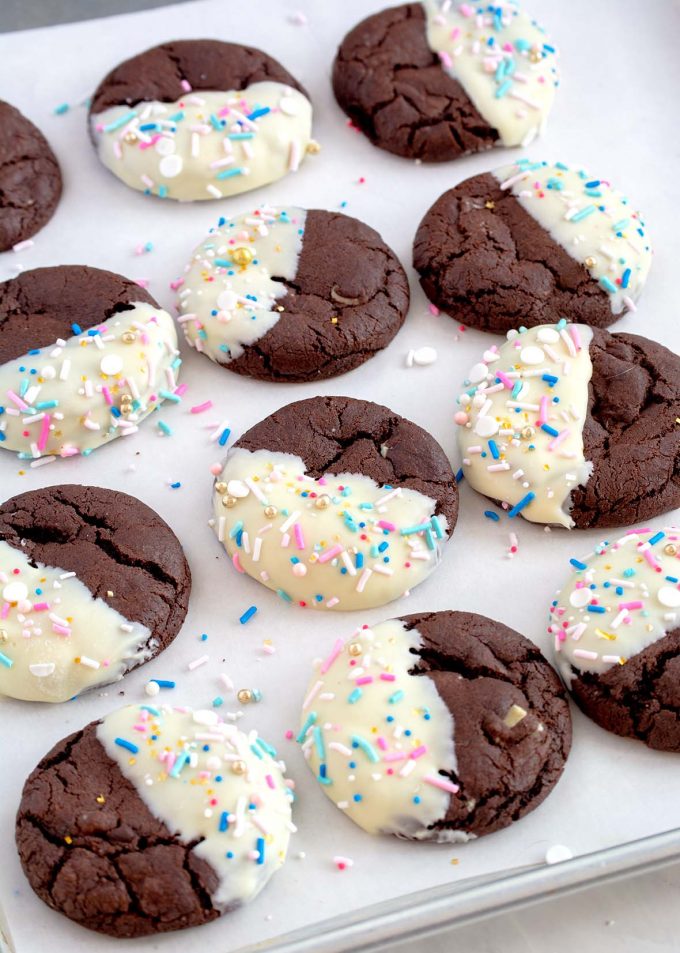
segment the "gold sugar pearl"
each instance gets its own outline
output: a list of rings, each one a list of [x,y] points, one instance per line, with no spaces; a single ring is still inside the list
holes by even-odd
[[[231,762],[231,770],[234,774],[241,775],[245,774],[247,767],[245,762],[241,760]]]
[[[135,144],[138,140],[137,135],[132,131],[128,131],[124,137],[124,141],[129,144]]]
[[[253,251],[249,248],[245,246],[239,246],[229,250],[229,255],[231,259],[236,265],[245,267],[251,263],[255,256]]]
[[[355,657],[361,655],[363,650],[361,644],[357,642],[353,642],[348,645],[348,651],[350,655]]]
[[[585,264],[588,268],[592,268],[596,266],[597,262],[597,259],[592,256],[588,256],[585,260]]]
[[[233,496],[229,495],[222,496],[222,505],[227,508],[231,508],[235,506],[238,500]]]
[[[664,548],[664,552],[666,555],[673,556],[677,555],[678,551],[678,547],[672,543],[667,543]]]
[[[276,516],[278,511],[276,507],[272,505],[265,506],[264,513],[265,517],[270,519]]]
[[[220,481],[215,484],[215,491],[221,495],[225,493],[227,489],[227,483]]]
[[[137,337],[136,333],[130,330],[126,330],[121,336],[122,341],[127,344],[131,344],[135,342]]]
[[[326,509],[330,505],[331,501],[328,495],[323,494],[316,498],[315,503],[315,507],[318,509]]]
[[[542,53],[538,50],[531,50],[529,56],[531,62],[536,63],[540,62],[542,58]]]
[[[310,140],[306,147],[306,152],[311,155],[318,154],[321,150],[321,145],[315,140]]]
[[[237,696],[238,701],[242,704],[246,704],[250,703],[253,699],[253,693],[251,689],[242,689],[238,691]]]
[[[535,435],[535,429],[530,426],[525,426],[521,431],[522,438],[527,439],[532,439]]]

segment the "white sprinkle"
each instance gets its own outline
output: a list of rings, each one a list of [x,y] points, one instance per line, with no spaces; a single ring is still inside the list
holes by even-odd
[[[201,666],[209,661],[209,655],[204,655],[187,664],[188,671],[192,671]]]

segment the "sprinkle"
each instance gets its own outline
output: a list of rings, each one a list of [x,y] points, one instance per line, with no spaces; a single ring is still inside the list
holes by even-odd
[[[240,616],[239,621],[241,624],[245,624],[256,614],[257,610],[257,606],[251,606]]]
[[[122,738],[118,737],[115,740],[115,744],[129,751],[134,754],[138,753],[139,747],[135,744]]]
[[[342,639],[337,639],[330,653],[320,667],[320,674],[326,674],[344,648],[344,643]]]
[[[530,504],[535,497],[535,493],[530,490],[508,513],[508,517],[513,518],[519,514],[522,510]]]
[[[189,671],[192,671],[203,665],[209,661],[209,655],[204,655],[188,663],[187,667]]]
[[[457,793],[459,790],[459,786],[447,779],[441,776],[425,775],[422,780],[435,787],[453,794]]]

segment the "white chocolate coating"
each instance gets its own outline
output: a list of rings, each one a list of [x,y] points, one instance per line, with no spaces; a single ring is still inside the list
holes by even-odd
[[[128,669],[151,655],[149,629],[137,622],[131,622],[101,599],[96,597],[74,574],[55,567],[32,566],[24,553],[0,540],[0,695],[31,701],[64,702],[92,688],[119,680]]]
[[[520,504],[522,517],[533,522],[574,526],[569,513],[571,491],[588,480],[593,467],[584,458],[583,433],[588,403],[588,385],[593,371],[588,347],[593,335],[589,327],[561,322],[509,333],[506,343],[485,351],[483,361],[473,366],[465,383],[467,390],[458,397],[461,410],[455,418],[459,424],[458,437],[465,477],[473,488],[484,495],[510,505],[510,516],[518,515],[511,509]]]
[[[518,8],[518,4],[504,0],[494,4],[494,12],[478,12],[480,5],[471,3],[443,3],[439,0],[423,0],[426,16],[426,34],[429,48],[439,56],[443,69],[459,82],[479,113],[499,134],[503,146],[527,146],[543,129],[554,100],[555,88],[558,84],[556,53],[545,34],[528,13]]]
[[[220,880],[212,899],[214,906],[223,912],[256,896],[276,870],[284,864],[291,830],[295,830],[291,820],[291,794],[283,778],[280,764],[269,754],[274,750],[259,739],[255,730],[247,735],[231,724],[221,723],[216,712],[132,704],[108,714],[97,727],[97,738],[156,818],[184,843],[202,839],[192,853],[210,865]],[[138,752],[121,746],[115,739],[128,741]],[[233,765],[244,771],[236,774]]]
[[[554,635],[557,665],[568,685],[576,672],[602,673],[626,661],[680,626],[680,527],[666,527],[662,532],[647,528],[629,531],[611,543],[601,543],[594,552],[572,561],[573,575],[552,604],[549,631]]]
[[[133,107],[122,105],[113,106],[91,117],[92,134],[102,163],[130,187],[162,197],[183,201],[206,200],[231,196],[268,184],[297,169],[304,157],[311,140],[312,105],[301,92],[278,82],[264,81],[252,84],[242,91],[191,91],[175,102],[142,102]]]
[[[508,189],[521,205],[569,255],[585,267],[609,296],[612,313],[619,314],[627,310],[634,311],[651,266],[652,250],[641,214],[631,206],[628,199],[607,181],[592,177],[582,170],[568,168],[562,163],[553,164],[523,160],[492,172],[504,189]]]
[[[226,484],[226,491],[213,490],[213,529],[239,571],[244,571],[276,592],[287,602],[304,603],[308,608],[345,610],[374,607],[394,600],[426,578],[438,564],[446,538],[447,519],[435,516],[436,502],[413,489],[381,487],[367,476],[352,474],[328,475],[316,481],[305,475],[304,461],[296,455],[236,448],[229,453],[217,484]],[[325,507],[320,509],[316,501],[320,496]]]
[[[295,207],[277,208],[265,207],[228,219],[218,227],[211,229],[206,239],[193,253],[178,295],[179,320],[189,344],[215,361],[224,364],[240,356],[246,346],[258,340],[278,322],[280,314],[276,309],[276,301],[287,294],[286,284],[272,280],[272,276],[294,279],[302,246],[306,211]],[[252,258],[246,264],[236,264],[231,257],[240,253]]]
[[[65,457],[86,454],[117,437],[136,433],[138,423],[148,416],[164,399],[163,393],[174,391],[181,361],[177,349],[177,335],[173,320],[166,312],[145,302],[137,302],[128,310],[117,313],[90,332],[85,331],[0,366],[0,448],[19,451],[20,458],[29,459],[52,455]],[[130,396],[129,409],[123,412],[125,394]]]
[[[445,817],[456,786],[438,772],[456,770],[453,717],[429,676],[409,674],[419,658],[410,651],[419,648],[423,640],[416,629],[408,631],[401,620],[389,620],[371,628],[361,627],[345,645],[339,639],[329,657],[316,667],[301,714],[301,730],[298,736],[308,762],[325,794],[358,825],[372,834],[387,833],[420,839],[438,839],[438,833],[427,828]],[[459,841],[464,832],[455,832]]]

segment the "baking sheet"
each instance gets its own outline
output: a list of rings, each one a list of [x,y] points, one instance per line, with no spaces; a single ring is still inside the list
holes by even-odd
[[[410,266],[410,244],[419,219],[439,193],[464,178],[508,161],[520,151],[500,150],[437,167],[420,166],[375,150],[350,128],[331,95],[329,75],[336,44],[356,21],[386,4],[379,0],[226,3],[222,0],[202,1],[103,20],[0,36],[1,95],[27,113],[46,133],[62,163],[66,192],[55,216],[28,251],[0,255],[0,279],[11,277],[17,269],[69,262],[91,264],[150,281],[149,290],[168,309],[174,304],[169,282],[178,276],[192,249],[219,215],[241,211],[262,202],[345,209],[378,229],[408,267],[414,296],[406,325],[388,349],[349,375],[313,386],[261,384],[225,372],[182,345],[188,392],[182,405],[161,412],[174,435],[162,438],[151,420],[135,435],[78,461],[60,461],[23,473],[13,453],[0,453],[0,497],[58,482],[95,483],[137,495],[157,510],[177,531],[192,567],[195,587],[183,632],[162,656],[113,687],[58,707],[1,701],[0,833],[4,862],[0,867],[0,893],[19,953],[31,953],[45,944],[77,953],[112,949],[116,942],[94,935],[49,910],[29,890],[13,848],[13,820],[24,778],[54,741],[122,703],[145,700],[143,685],[151,677],[176,679],[177,690],[162,694],[163,701],[206,706],[221,692],[215,675],[227,671],[238,687],[258,686],[264,700],[244,710],[243,727],[256,726],[278,747],[298,785],[297,825],[287,864],[254,904],[200,930],[126,943],[126,950],[176,953],[200,942],[221,953],[406,893],[541,862],[549,845],[562,843],[578,855],[679,826],[680,775],[677,759],[605,733],[574,711],[574,748],[563,779],[544,805],[512,828],[464,846],[413,845],[367,835],[339,813],[317,787],[295,745],[283,737],[294,726],[313,658],[358,626],[408,612],[453,608],[494,615],[547,649],[546,619],[549,600],[568,572],[568,557],[590,551],[603,534],[550,532],[520,521],[492,523],[482,515],[488,505],[463,484],[459,522],[440,569],[407,599],[366,613],[314,613],[288,608],[273,594],[232,570],[208,526],[212,463],[220,459],[206,425],[228,419],[235,437],[282,404],[319,392],[378,400],[429,429],[459,467],[452,416],[459,383],[491,338],[429,313]],[[316,110],[315,134],[324,149],[286,180],[232,201],[181,206],[134,194],[99,166],[87,138],[82,101],[116,62],[160,41],[207,36],[260,45],[282,61],[310,91]],[[677,4],[545,0],[533,9],[561,47],[564,81],[545,138],[528,149],[529,156],[573,162],[626,188],[646,217],[657,254],[640,309],[613,329],[643,332],[677,350],[680,336],[676,313],[678,154],[676,93],[680,71],[674,39],[680,26]],[[404,366],[407,350],[428,344],[438,349],[438,362],[426,368]],[[506,556],[510,528],[519,535],[519,553],[511,561]],[[340,874],[331,860],[336,853],[352,858],[354,866]],[[188,407],[211,398],[215,410],[195,417]],[[253,603],[259,612],[245,627],[237,619]],[[186,664],[205,653],[210,662],[190,673]],[[152,241],[153,252],[136,257],[134,248]],[[223,711],[239,709],[234,697],[226,696]],[[265,639],[273,640],[275,655],[263,654]],[[72,107],[61,116],[52,111],[63,102]]]

